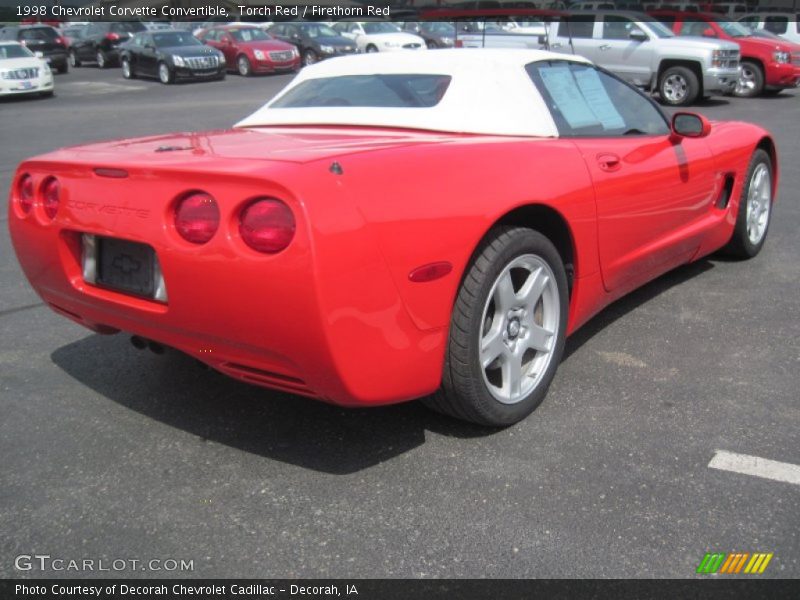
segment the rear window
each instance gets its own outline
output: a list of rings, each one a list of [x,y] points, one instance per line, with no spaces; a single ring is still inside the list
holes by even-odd
[[[59,37],[57,32],[53,28],[47,27],[39,27],[35,28],[29,28],[20,30],[20,39],[25,40],[55,41]]]
[[[110,31],[114,33],[134,33],[143,31],[147,31],[146,26],[139,22],[115,22],[110,26]]]
[[[376,74],[374,75],[356,75],[313,79],[302,82],[271,105],[271,108],[332,107],[393,107],[416,108],[432,107],[440,102],[450,83],[452,77],[445,75],[423,74]]]
[[[595,17],[592,15],[576,15],[560,21],[558,29],[557,37],[587,38],[591,39],[593,35]]]
[[[764,28],[769,31],[778,35],[786,33],[788,28],[788,19],[785,17],[780,17],[768,16],[765,20],[765,24]]]

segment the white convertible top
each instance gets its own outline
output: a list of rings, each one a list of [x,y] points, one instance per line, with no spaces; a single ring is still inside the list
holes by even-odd
[[[264,106],[234,126],[241,127],[276,125],[348,125],[405,128],[467,133],[522,136],[557,137],[558,132],[544,101],[523,67],[529,63],[547,60],[565,60],[583,63],[590,62],[581,57],[528,49],[452,49],[421,52],[414,51],[367,54],[333,58],[304,68],[285,89]],[[271,108],[272,104],[289,90],[309,79],[369,74],[431,74],[452,76],[451,82],[440,102],[432,107],[391,108],[379,107],[329,107]]]

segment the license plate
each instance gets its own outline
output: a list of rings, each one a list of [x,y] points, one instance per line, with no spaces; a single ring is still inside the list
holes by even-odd
[[[101,286],[128,293],[152,298],[155,290],[155,254],[153,249],[147,245],[114,238],[97,237],[97,272],[96,283]]]
[[[19,83],[16,88],[16,89],[21,90],[25,90],[32,89],[35,87],[33,83],[28,81],[24,81],[24,82]]]

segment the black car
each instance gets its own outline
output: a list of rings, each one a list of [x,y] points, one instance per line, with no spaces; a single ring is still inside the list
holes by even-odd
[[[435,21],[428,22],[406,22],[403,26],[403,30],[417,35],[424,39],[429,49],[442,48],[450,48],[454,46],[456,35],[455,28],[452,23]]]
[[[95,62],[99,68],[106,68],[117,62],[119,55],[119,46],[129,40],[132,34],[148,30],[141,22],[92,22],[86,27],[81,38],[76,40],[70,47],[69,52],[70,64],[74,67],[78,67],[84,62]]]
[[[3,27],[0,31],[0,41],[16,41],[22,44],[35,53],[40,53],[47,62],[60,73],[66,73],[68,69],[68,54],[66,41],[55,28],[50,26],[38,25],[12,25]]]
[[[274,23],[267,31],[272,35],[281,40],[295,45],[300,53],[304,65],[309,65],[324,59],[336,56],[356,53],[358,50],[355,42],[340,35],[326,24],[309,22]]]
[[[224,56],[220,51],[205,45],[186,30],[162,30],[138,33],[128,42],[121,47],[120,58],[124,78],[130,79],[139,76],[158,78],[163,84],[172,83],[176,78],[207,79],[224,79],[226,74],[226,64]]]

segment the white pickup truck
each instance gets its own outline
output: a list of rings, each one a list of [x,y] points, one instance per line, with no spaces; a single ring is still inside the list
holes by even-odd
[[[696,37],[676,37],[671,30],[651,17],[641,13],[622,11],[576,11],[558,21],[536,24],[523,28],[513,25],[488,24],[485,29],[466,33],[459,30],[456,45],[465,47],[526,48],[545,48],[560,53],[581,55],[631,83],[658,93],[662,103],[674,106],[683,106],[691,104],[700,97],[732,93],[738,79],[740,53],[738,45],[732,42]]]

